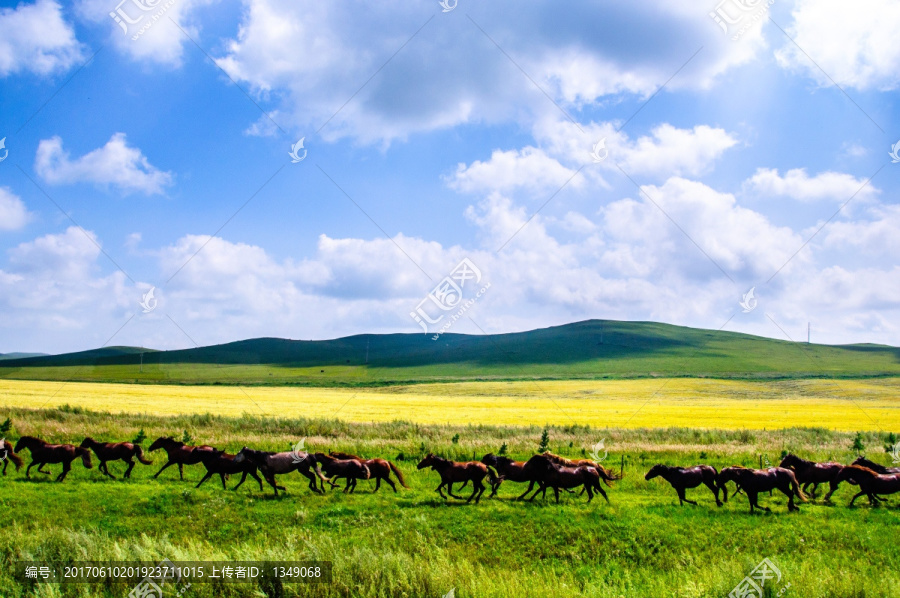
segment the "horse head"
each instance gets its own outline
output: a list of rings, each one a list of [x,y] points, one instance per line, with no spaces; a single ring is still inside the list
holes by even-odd
[[[173,447],[178,444],[180,444],[183,446],[184,443],[179,443],[171,437],[159,437],[151,444],[147,451],[151,452],[163,448],[163,449]]]
[[[660,464],[655,464],[657,465],[652,466],[645,476],[645,480],[650,480],[661,475],[668,468],[664,465]]]
[[[85,437],[84,439],[79,446],[81,447],[79,448],[89,448],[93,445],[97,444],[95,440],[91,437]]]
[[[428,453],[417,465],[417,469],[421,470],[427,467],[432,466],[436,463],[436,457],[432,453]]]

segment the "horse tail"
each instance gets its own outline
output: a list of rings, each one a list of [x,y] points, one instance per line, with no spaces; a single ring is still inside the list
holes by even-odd
[[[611,482],[620,480],[625,475],[615,475],[612,471],[608,470],[601,466],[595,468],[597,471],[599,476],[607,486],[612,487]]]
[[[503,478],[504,477],[496,475],[493,469],[489,466],[485,466],[487,470],[487,472],[491,486],[493,487],[502,482]]]
[[[792,474],[790,478],[791,482],[791,485],[795,493],[802,501],[807,502],[807,498],[802,491],[801,487],[796,478],[797,477]]]
[[[399,482],[403,487],[408,489],[410,487],[406,483],[402,473],[398,467],[392,462],[388,461],[388,465],[398,479]]]
[[[146,459],[144,456],[142,448],[138,445],[134,445],[135,455],[138,460],[143,464],[148,465],[152,464],[152,460]]]
[[[23,459],[19,456],[14,453],[11,449],[7,449],[6,455],[15,466],[16,470],[20,470],[20,469],[23,464]]]
[[[90,469],[92,468],[91,453],[89,449],[82,448],[80,447],[76,447],[75,451],[77,455],[81,456],[84,467]]]

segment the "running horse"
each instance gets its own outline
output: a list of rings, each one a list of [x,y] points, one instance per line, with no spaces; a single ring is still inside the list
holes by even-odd
[[[719,489],[716,484],[718,476],[717,468],[707,465],[697,465],[685,468],[655,464],[645,476],[645,481],[660,477],[667,481],[677,492],[681,506],[686,502],[697,506],[697,502],[687,499],[685,495],[685,490],[695,488],[702,484],[709,488],[714,495],[717,506],[722,506],[722,502],[719,498]]]
[[[149,447],[148,452],[153,452],[162,448],[167,454],[168,462],[152,477],[157,478],[164,470],[173,465],[177,465],[178,467],[180,478],[183,482],[183,465],[201,464],[204,451],[208,452],[216,449],[208,445],[194,446],[190,446],[171,437],[159,437]]]
[[[19,471],[23,463],[22,458],[16,455],[11,444],[4,439],[0,439],[0,461],[3,461],[2,475],[6,477],[6,470],[10,461],[15,464],[16,471]]]
[[[369,469],[371,475],[370,479],[376,479],[375,493],[379,490],[382,479],[397,493],[397,487],[390,478],[390,474],[392,471],[403,488],[409,488],[400,469],[393,463],[384,459],[378,458],[367,459],[347,453],[330,451],[329,455],[338,459],[355,459],[359,461]]]
[[[241,479],[233,490],[237,490],[244,482],[249,474],[258,482],[261,493],[263,489],[262,481],[257,474],[257,466],[246,459],[236,463],[236,456],[217,449],[213,448],[209,450],[198,451],[197,454],[201,462],[208,471],[195,487],[199,488],[203,483],[217,473],[221,479],[223,489],[227,489],[225,480],[229,475],[242,473]]]
[[[870,460],[864,457],[859,457],[853,461],[851,465],[857,465],[868,468],[877,473],[882,474],[887,474],[900,473],[900,467],[886,467]]]
[[[38,465],[38,472],[46,474],[52,473],[43,469],[44,464],[55,464],[62,463],[63,469],[56,479],[57,482],[62,482],[71,469],[71,462],[76,458],[80,457],[85,468],[92,468],[91,458],[89,450],[69,444],[56,445],[47,443],[40,439],[30,436],[23,436],[17,441],[14,452],[18,453],[23,449],[27,449],[31,452],[32,461],[26,470],[26,478],[30,477],[31,466]]]
[[[273,489],[276,497],[279,489],[285,491],[286,487],[277,485],[274,475],[297,471],[309,480],[309,488],[316,493],[324,493],[317,488],[317,480],[326,481],[319,468],[318,464],[313,456],[308,453],[294,451],[276,453],[251,449],[244,446],[235,457],[235,462],[238,463],[247,460],[253,463]]]
[[[525,465],[524,470],[533,480],[539,483],[540,487],[528,500],[532,502],[538,493],[543,493],[541,498],[545,497],[547,487],[553,488],[556,500],[559,504],[559,489],[572,489],[581,486],[588,495],[588,503],[592,501],[594,491],[599,492],[609,504],[609,499],[600,482],[601,478],[609,485],[608,477],[609,473],[602,469],[586,465],[570,466],[562,465],[550,455],[545,454],[532,457]]]
[[[499,475],[497,483],[492,486],[492,492],[489,496],[490,499],[496,495],[502,482],[507,480],[513,482],[523,483],[531,481],[525,470],[526,463],[521,461],[516,461],[508,457],[496,455],[489,453],[482,458],[481,462],[486,465],[495,469]]]
[[[488,466],[480,462],[475,461],[465,462],[457,462],[442,458],[429,453],[416,465],[419,470],[429,467],[439,473],[441,481],[436,490],[442,498],[447,498],[443,493],[442,488],[446,485],[449,496],[462,500],[463,497],[452,494],[452,483],[472,481],[473,485],[473,490],[466,502],[470,502],[474,497],[476,505],[480,500],[481,496],[486,489],[482,481],[487,476],[492,485],[497,482],[497,478]]]
[[[788,511],[799,511],[799,507],[794,504],[794,495],[806,503],[807,499],[803,493],[793,471],[789,469],[778,467],[774,467],[762,470],[751,469],[741,466],[724,467],[718,475],[717,486],[725,492],[724,498],[727,503],[727,482],[732,481],[742,488],[748,497],[751,513],[757,508],[768,511],[772,509],[758,505],[758,493],[777,489],[788,497]]]
[[[900,492],[900,473],[880,474],[869,468],[858,465],[850,465],[843,468],[837,477],[838,482],[846,480],[859,485],[860,491],[851,500],[848,506],[852,507],[856,499],[864,494],[868,496],[871,505],[874,506],[884,499],[878,498],[877,494],[889,494]]]
[[[801,485],[803,491],[808,493],[810,497],[815,497],[817,488],[820,483],[829,483],[830,491],[823,497],[827,502],[838,487],[837,477],[844,466],[836,462],[817,462],[806,460],[792,454],[788,454],[782,460],[778,467],[787,468],[793,470],[798,481]],[[811,484],[813,489],[808,490]]]
[[[597,463],[588,459],[570,460],[547,451],[534,456],[523,465],[523,471],[530,485],[523,494],[519,496],[517,500],[524,498],[533,488],[536,483],[539,487],[535,494],[542,493],[542,498],[546,496],[546,487],[543,483],[541,478],[548,471],[544,464],[544,460],[565,467],[573,468],[582,467],[590,467],[595,469],[600,477],[607,486],[612,486],[611,482],[621,479],[622,475],[618,476]],[[588,487],[583,487],[582,494],[586,491]],[[606,494],[601,489],[601,494]]]
[[[142,464],[147,465],[152,464],[152,460],[146,459],[143,455],[143,451],[140,445],[128,442],[112,443],[107,443],[99,442],[90,437],[86,437],[80,445],[81,449],[92,449],[100,462],[97,469],[112,479],[116,479],[108,470],[107,461],[124,460],[128,465],[122,479],[130,478],[131,472],[135,465],[134,458],[137,458]]]
[[[311,455],[320,466],[325,475],[332,478],[329,482],[333,488],[338,485],[333,483],[333,479],[342,478],[346,478],[346,486],[343,493],[353,493],[359,479],[369,479],[371,475],[369,468],[359,460],[355,458],[343,459],[321,453],[315,453]]]

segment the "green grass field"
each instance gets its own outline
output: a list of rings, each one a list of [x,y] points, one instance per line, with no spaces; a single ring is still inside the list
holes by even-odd
[[[645,482],[642,474],[654,463],[757,464],[762,455],[776,462],[783,450],[821,459],[852,460],[852,434],[821,429],[766,430],[601,429],[578,426],[549,428],[551,450],[575,457],[604,436],[610,464],[618,469],[624,457],[626,477],[609,490],[611,504],[565,495],[559,507],[551,502],[519,503],[509,499],[522,488],[511,483],[500,489],[501,497],[470,506],[440,499],[433,491],[439,480],[434,473],[414,470],[416,459],[428,450],[461,460],[506,446],[511,454],[524,459],[538,448],[540,427],[432,426],[394,422],[362,424],[322,420],[104,414],[69,408],[65,410],[5,410],[15,426],[9,435],[39,434],[50,440],[75,442],[88,433],[99,438],[132,438],[142,428],[149,437],[187,432],[196,440],[235,450],[246,444],[282,451],[302,437],[312,450],[340,449],[398,460],[411,488],[395,495],[384,487],[375,495],[364,481],[355,495],[313,496],[297,474],[283,479],[289,493],[276,499],[249,482],[238,491],[223,491],[215,479],[194,490],[203,466],[187,466],[185,483],[171,467],[159,480],[148,479],[162,465],[164,454],[153,453],[154,465],[136,467],[133,480],[107,480],[78,464],[63,484],[52,483],[32,471],[33,482],[14,472],[0,480],[0,596],[125,596],[131,588],[120,584],[22,587],[11,578],[11,565],[18,559],[85,560],[328,560],[334,563],[334,583],[315,586],[285,586],[282,591],[248,585],[193,585],[186,596],[375,596],[442,597],[453,587],[457,597],[581,596],[604,597],[632,596],[723,597],[763,558],[769,558],[781,569],[788,596],[895,596],[900,589],[899,551],[893,532],[900,519],[895,498],[889,507],[845,507],[853,489],[842,486],[831,505],[816,501],[801,505],[801,513],[787,514],[784,497],[762,498],[774,512],[751,516],[743,495],[717,509],[708,491],[688,491],[701,505],[679,507],[674,491],[660,480]],[[883,439],[874,433],[861,436],[870,456],[887,464]],[[125,467],[113,464],[111,470],[119,475]]]
[[[294,341],[283,339],[256,339],[179,351],[150,351],[141,356],[135,348],[110,348],[71,354],[0,362],[0,379],[203,384],[334,386],[358,387],[453,381],[552,379],[556,380],[665,377],[700,377],[748,379],[856,378],[900,375],[900,348],[871,345],[832,346],[781,341],[732,332],[703,330],[649,322],[590,321],[514,334],[480,335],[445,334],[434,342],[429,334],[362,335],[327,341]]]

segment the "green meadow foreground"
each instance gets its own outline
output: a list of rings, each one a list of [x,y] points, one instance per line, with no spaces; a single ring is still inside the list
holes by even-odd
[[[745,430],[623,429],[577,426],[548,428],[550,450],[579,458],[602,438],[609,453],[604,463],[618,470],[624,458],[625,478],[608,490],[612,504],[565,494],[558,506],[551,501],[515,502],[510,499],[524,490],[519,484],[505,483],[498,497],[469,505],[436,496],[437,475],[429,470],[415,471],[416,461],[429,450],[460,461],[505,447],[511,456],[524,459],[537,451],[542,428],[391,423],[357,424],[322,419],[106,414],[71,408],[39,410],[5,408],[13,424],[9,439],[32,433],[57,442],[78,442],[87,434],[99,439],[132,439],[143,429],[149,443],[158,435],[191,436],[196,444],[207,443],[236,452],[243,445],[283,451],[303,437],[309,450],[340,450],[391,459],[400,466],[411,489],[394,494],[385,486],[373,495],[374,484],[361,482],[356,494],[313,495],[297,473],[280,479],[289,491],[276,499],[250,479],[237,491],[223,490],[217,478],[194,490],[203,466],[186,466],[184,483],[172,467],[156,480],[150,478],[165,461],[164,453],[152,453],[153,466],[136,465],[132,480],[110,480],[76,462],[67,480],[59,485],[32,471],[32,481],[10,468],[0,483],[0,596],[126,596],[132,587],[122,584],[23,587],[10,576],[14,562],[21,559],[84,560],[329,560],[335,564],[332,584],[271,586],[194,584],[185,596],[372,596],[443,597],[454,587],[456,597],[589,596],[725,597],[764,557],[776,564],[783,576],[772,593],[799,597],[896,596],[900,590],[897,497],[891,497],[887,506],[871,509],[863,499],[853,510],[845,506],[855,490],[845,483],[835,495],[833,505],[815,499],[788,515],[784,496],[760,497],[773,513],[749,515],[746,497],[739,495],[719,509],[706,488],[687,491],[700,505],[679,507],[675,492],[662,480],[645,481],[642,476],[656,461],[670,464],[755,465],[763,458],[776,463],[784,450],[815,459],[853,460],[853,434],[822,429]],[[888,465],[881,435],[866,432],[859,437],[869,457]],[[111,462],[110,471],[120,476],[125,466]]]

